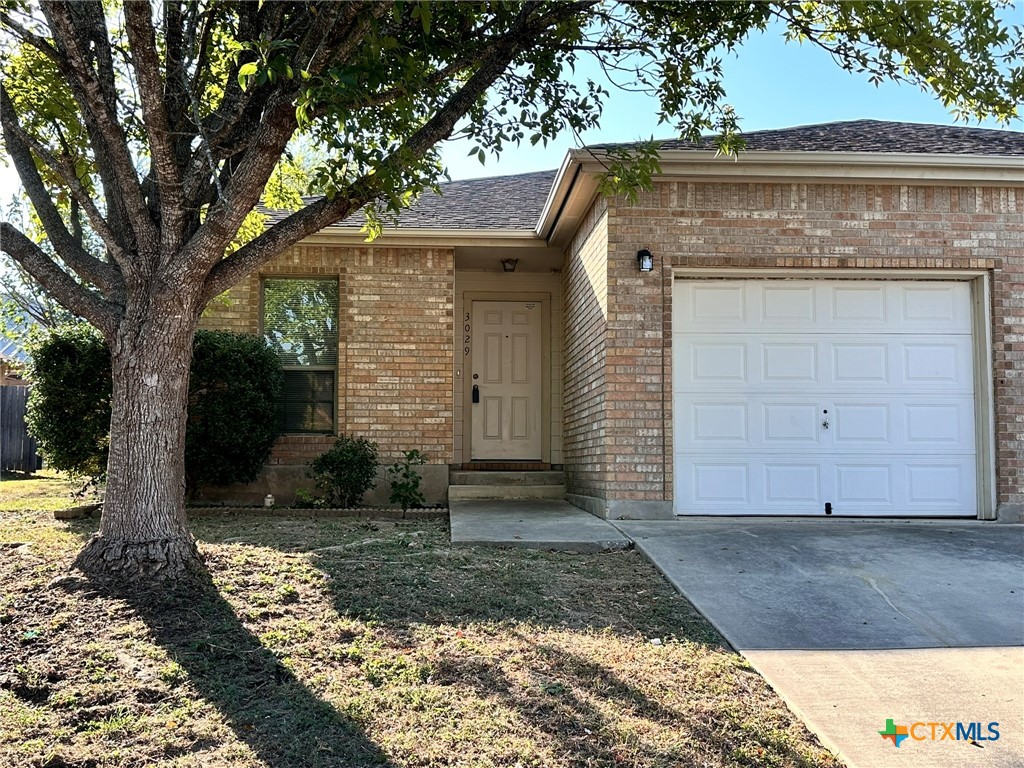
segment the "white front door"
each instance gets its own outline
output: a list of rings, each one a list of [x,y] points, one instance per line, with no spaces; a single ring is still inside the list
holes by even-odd
[[[472,301],[472,360],[471,385],[474,390],[470,401],[472,459],[477,460],[540,460],[542,452],[542,311],[540,302]]]
[[[837,515],[972,516],[977,514],[972,340],[969,285],[958,282],[817,280],[677,281],[673,295],[675,506],[679,514],[741,514],[822,515],[828,510]]]

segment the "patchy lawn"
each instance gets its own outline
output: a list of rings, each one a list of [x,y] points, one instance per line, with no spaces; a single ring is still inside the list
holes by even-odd
[[[72,498],[72,494],[82,488],[82,482],[70,480],[65,476],[50,470],[42,470],[31,475],[14,472],[5,472],[0,475],[0,510],[8,512],[25,510],[42,511],[51,511],[73,506],[77,503]]]
[[[166,591],[126,598],[92,592],[88,585],[48,587],[95,527],[95,521],[56,522],[46,513],[24,511],[25,500],[4,483],[0,533],[0,765],[80,768],[151,765],[298,768],[332,766],[837,766],[767,686],[637,554],[630,552],[584,556],[511,550],[451,549],[444,523],[388,523],[253,516],[199,518],[193,524],[212,573],[212,583],[189,591]]]

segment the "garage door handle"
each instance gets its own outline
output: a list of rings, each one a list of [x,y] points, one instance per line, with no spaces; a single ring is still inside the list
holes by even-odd
[[[822,425],[823,428],[828,429],[829,427],[829,420],[825,419],[827,420],[823,420]]]

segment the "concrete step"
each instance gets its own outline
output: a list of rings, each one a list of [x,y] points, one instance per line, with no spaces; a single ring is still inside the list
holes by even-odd
[[[475,486],[498,485],[559,485],[564,483],[564,472],[558,471],[472,471],[452,470],[449,479],[450,485],[471,485]]]
[[[462,485],[449,485],[448,493],[449,501],[478,500],[529,499],[564,499],[566,490],[564,484],[498,485]]]

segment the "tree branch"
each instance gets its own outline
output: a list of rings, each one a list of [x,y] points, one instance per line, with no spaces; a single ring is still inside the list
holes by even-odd
[[[73,93],[85,119],[99,168],[109,171],[103,179],[109,205],[122,205],[140,252],[151,258],[159,252],[159,237],[157,229],[149,214],[127,142],[127,138],[117,116],[116,90],[112,99],[108,93],[113,83],[105,84],[91,67],[88,56],[79,35],[87,32],[76,27],[76,16],[88,17],[87,7],[98,8],[100,23],[103,18],[102,5],[94,0],[67,3],[56,0],[45,0],[42,5],[58,48],[66,60],[66,74]],[[109,55],[109,43],[104,29],[90,38],[90,42],[98,42],[92,38],[102,38],[102,43],[95,46],[100,50],[105,43]],[[112,72],[104,76],[104,80],[114,77]]]
[[[86,319],[110,338],[116,330],[120,313],[117,307],[104,301],[75,280],[63,270],[40,248],[21,232],[9,223],[3,221],[0,225],[0,244],[3,250],[19,264],[49,293],[68,309]]]
[[[144,120],[155,173],[160,215],[161,251],[175,251],[180,247],[184,233],[181,226],[183,215],[181,176],[176,160],[169,117],[164,99],[165,88],[161,76],[161,68],[152,20],[152,10],[148,1],[133,0],[124,4],[125,24],[132,55],[132,63],[138,84]]]
[[[6,148],[50,240],[64,262],[83,278],[110,295],[116,295],[124,289],[118,269],[90,255],[69,231],[42,180],[29,147],[6,88],[0,83],[0,116]]]

